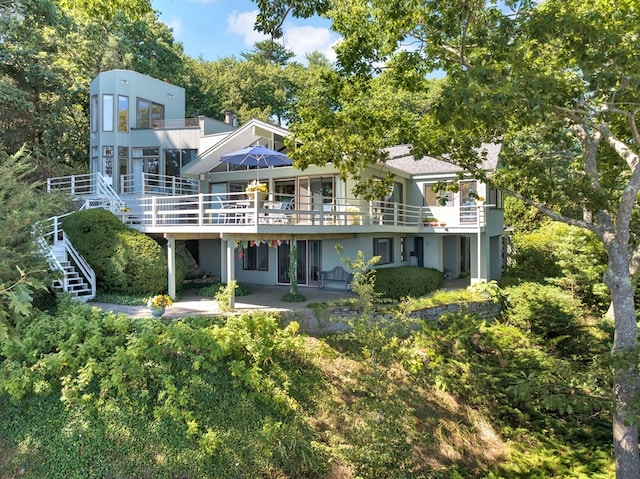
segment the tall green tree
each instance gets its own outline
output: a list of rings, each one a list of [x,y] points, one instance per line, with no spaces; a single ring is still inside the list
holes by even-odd
[[[0,127],[0,140],[8,151],[16,152],[26,144],[37,167],[32,174],[37,179],[79,172],[88,169],[88,101],[90,81],[101,71],[119,68],[136,70],[178,84],[185,83],[184,57],[181,45],[175,42],[169,29],[160,22],[145,0],[127,2],[127,8],[115,8],[120,2],[57,2],[53,0],[21,0],[0,4]]]
[[[402,139],[410,141],[416,158],[427,153],[460,166],[483,180],[481,144],[485,142],[501,142],[503,171],[490,179],[492,183],[553,219],[591,231],[600,239],[607,253],[608,266],[603,279],[611,294],[616,326],[612,349],[615,364],[613,391],[615,406],[613,433],[617,478],[635,478],[640,469],[637,417],[639,398],[638,335],[631,277],[637,255],[634,212],[640,189],[640,136],[637,117],[640,107],[640,50],[638,46],[640,15],[636,0],[516,0],[477,2],[468,0],[399,2],[391,0],[334,0],[313,13],[327,14],[343,40],[338,47],[338,71],[326,86],[332,100],[316,100],[318,109],[306,109],[294,131],[302,146],[293,153],[298,162],[313,157],[325,161],[330,156],[340,162],[342,170],[355,175],[363,165],[385,158],[382,149]],[[389,116],[376,117],[379,106],[369,97],[383,80],[408,95],[421,95],[429,99],[406,112],[406,120],[396,128],[397,134],[388,134]],[[287,2],[256,2],[261,8],[258,25],[277,36],[288,11],[306,12],[312,5],[306,0]],[[369,121],[354,124],[344,120],[352,109],[368,114]],[[430,78],[439,72],[444,77],[435,88]],[[358,156],[360,145],[375,145]],[[328,133],[328,139],[312,130]]]
[[[31,312],[32,295],[35,290],[44,288],[49,269],[44,258],[38,251],[34,229],[36,223],[60,211],[65,206],[65,200],[49,194],[43,194],[39,185],[30,180],[35,167],[24,149],[12,155],[7,154],[0,146],[0,230],[4,232],[0,237],[0,339],[10,333],[13,327],[30,316]]]

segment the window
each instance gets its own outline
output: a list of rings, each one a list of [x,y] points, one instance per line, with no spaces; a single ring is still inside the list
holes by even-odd
[[[91,127],[91,132],[94,133],[98,131],[98,98],[96,94],[91,97],[91,113],[90,117]]]
[[[127,96],[118,96],[118,132],[124,133],[128,133],[128,120],[129,104],[129,100]]]
[[[114,127],[114,99],[112,94],[103,94],[103,113],[102,117],[103,125],[103,131],[113,131]]]
[[[172,176],[176,177],[180,176],[180,171],[182,167],[196,158],[197,154],[197,149],[164,149],[165,165],[165,174],[168,176]]]
[[[502,191],[494,187],[490,187],[487,202],[490,206],[492,208],[500,209],[504,208],[504,197]]]
[[[105,176],[113,176],[113,169],[114,151],[113,146],[103,146],[103,171]]]
[[[247,248],[243,248],[243,270],[249,270],[268,271],[268,264],[269,248],[267,244],[261,244],[258,246],[254,244]]]
[[[373,238],[373,256],[380,256],[380,260],[378,264],[389,264],[393,263],[393,238]]]
[[[142,172],[154,175],[159,175],[159,147],[146,147],[144,148],[132,148],[132,159],[134,163],[138,162],[142,162]],[[151,184],[157,184],[157,176],[148,181]]]
[[[453,193],[450,191],[434,191],[434,184],[425,184],[424,187],[424,197],[425,205],[432,206],[449,206],[453,205]]]
[[[408,261],[407,246],[407,237],[405,236],[400,238],[400,262],[404,262]]]
[[[469,205],[475,204],[475,195],[477,195],[477,191],[478,189],[476,181],[465,181],[460,183],[459,187],[460,191],[461,205]]]
[[[141,129],[146,129],[159,126],[158,123],[164,121],[164,105],[158,104],[138,97],[136,105],[136,128]]]

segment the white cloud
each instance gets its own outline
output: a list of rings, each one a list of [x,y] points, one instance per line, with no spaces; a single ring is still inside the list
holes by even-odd
[[[163,22],[173,31],[173,37],[179,41],[179,39],[184,31],[183,26],[182,19],[175,16],[172,16]]]
[[[284,37],[286,46],[296,54],[296,60],[301,61],[304,59],[304,55],[311,52],[318,51],[322,53],[331,61],[335,61],[336,57],[333,47],[337,41],[335,36],[329,29],[320,27],[310,26],[285,26]]]
[[[230,33],[238,34],[244,37],[244,44],[249,47],[251,47],[257,42],[268,38],[268,36],[254,30],[255,23],[258,12],[258,10],[240,13],[233,11],[228,18],[228,25],[227,32]]]
[[[289,22],[283,25],[284,36],[283,39],[285,47],[293,51],[295,55],[295,60],[303,63],[305,54],[318,51],[324,54],[331,61],[335,61],[336,57],[333,47],[337,41],[337,36],[328,29],[309,25],[294,25]],[[240,13],[235,10],[228,18],[228,24],[227,33],[237,34],[243,36],[243,41],[245,46],[251,48],[258,41],[264,40],[270,37],[254,30],[258,10],[253,11]]]

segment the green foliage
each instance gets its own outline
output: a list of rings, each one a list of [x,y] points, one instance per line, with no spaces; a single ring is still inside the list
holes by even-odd
[[[218,305],[220,311],[227,312],[231,311],[235,308],[232,307],[232,300],[235,296],[235,290],[237,287],[237,283],[234,279],[226,285],[222,286],[218,289],[218,291],[214,294],[214,298]]]
[[[375,274],[375,291],[381,294],[382,297],[398,300],[404,297],[417,297],[424,296],[442,287],[444,283],[444,276],[441,272],[432,268],[422,268],[415,266],[403,266],[401,267],[378,268]]]
[[[226,283],[214,283],[216,284],[200,285],[196,288],[198,296],[207,297],[214,297],[217,292],[223,287],[226,286]],[[241,284],[237,284],[235,291],[235,296],[245,296],[251,294],[251,289],[245,285]]]
[[[63,227],[76,248],[85,258],[95,271],[99,288],[109,292],[132,294],[152,294],[167,291],[167,262],[166,255],[161,246],[151,238],[124,225],[111,213],[102,209],[90,209],[76,212],[63,219]],[[177,275],[176,280],[178,287],[184,278]],[[185,269],[176,268],[184,273]]]
[[[528,233],[516,233],[513,237],[514,253],[510,259],[511,263],[509,274],[527,280],[552,282],[570,291],[581,300],[602,310],[608,306],[609,296],[601,279],[607,266],[607,258],[602,244],[594,234],[583,229],[569,226],[563,223],[545,221],[539,229]]]
[[[531,334],[541,346],[550,352],[565,357],[587,362],[593,358],[608,352],[608,346],[603,346],[602,342],[604,338],[598,333],[599,329],[594,326],[594,321],[585,312],[586,308],[568,292],[556,286],[546,285],[530,282],[525,282],[515,287],[507,288],[508,306],[502,311],[505,322]]]
[[[276,317],[266,313],[230,317],[223,326],[207,318],[186,319],[168,324],[152,319],[136,320],[103,312],[74,301],[62,299],[55,317],[42,314],[19,329],[21,341],[7,340],[1,343],[4,364],[0,376],[0,438],[5,454],[0,473],[4,478],[9,468],[28,463],[26,477],[85,477],[90,470],[93,477],[175,477],[186,474],[193,477],[228,478],[230,471],[240,471],[249,478],[269,475],[321,477],[328,461],[309,423],[318,393],[323,389],[321,377],[310,361],[302,338],[297,335],[297,323],[281,330]],[[36,435],[41,439],[37,451],[18,446]],[[48,458],[31,462],[32,454]]]
[[[0,143],[0,229],[3,233],[0,238],[0,337],[6,336],[17,323],[30,317],[33,306],[32,299],[35,293],[44,290],[49,276],[49,269],[43,256],[39,254],[33,225],[58,211],[68,203],[57,195],[44,195],[39,191],[41,184],[28,181],[34,169],[30,156],[22,149],[10,157],[2,148]]]

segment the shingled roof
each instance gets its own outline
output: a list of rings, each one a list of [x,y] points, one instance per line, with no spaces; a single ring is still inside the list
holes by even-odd
[[[393,159],[387,161],[386,164],[394,168],[412,175],[425,175],[455,173],[462,171],[462,168],[432,157],[426,156],[416,161],[410,152],[411,145],[398,145],[388,149],[389,157]],[[487,153],[486,159],[482,162],[482,168],[487,171],[492,171],[497,169],[498,161],[498,157],[500,150],[500,145],[496,144],[486,144],[482,147]]]

